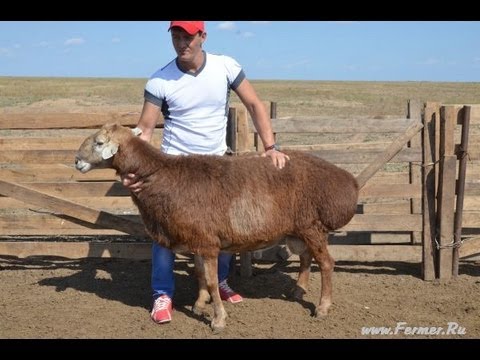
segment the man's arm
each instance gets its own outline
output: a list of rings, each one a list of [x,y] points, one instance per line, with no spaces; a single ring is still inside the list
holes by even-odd
[[[246,107],[254,123],[254,125],[261,139],[263,144],[266,149],[275,143],[274,135],[270,118],[263,104],[258,97],[253,87],[247,79],[244,79],[236,89],[234,90]],[[273,148],[268,150],[267,150],[263,156],[270,156],[275,166],[281,169],[285,166],[286,161],[290,158],[285,154]]]
[[[150,142],[152,138],[154,130],[157,124],[158,120],[160,116],[161,110],[158,106],[150,102],[145,101],[143,106],[141,115],[137,125],[142,131],[142,133],[139,137],[146,141]]]
[[[145,101],[143,106],[141,115],[137,125],[142,131],[140,138],[148,142],[150,142],[152,138],[154,130],[158,121],[161,111],[161,110],[158,106],[146,101]],[[137,181],[136,174],[130,173],[121,178],[123,185],[128,188],[133,192],[136,193],[140,192],[143,181]]]

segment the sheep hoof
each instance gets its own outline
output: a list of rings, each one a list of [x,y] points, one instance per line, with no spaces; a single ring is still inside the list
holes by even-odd
[[[215,322],[215,320],[214,319],[211,323],[211,327],[213,332],[213,334],[218,334],[224,330],[226,323],[225,325],[225,321],[221,321]]]
[[[205,306],[200,306],[196,304],[192,307],[192,311],[195,315],[199,315],[200,316],[205,314],[206,313],[206,309]]]
[[[301,287],[297,285],[296,285],[292,292],[291,293],[291,297],[295,300],[299,301],[303,300],[303,296],[306,294],[306,291]]]
[[[325,318],[328,314],[328,309],[329,305],[327,306],[318,306],[315,310],[315,317],[321,319]]]

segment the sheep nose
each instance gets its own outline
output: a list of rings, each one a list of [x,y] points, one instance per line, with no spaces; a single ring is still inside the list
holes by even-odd
[[[76,156],[75,159],[75,166],[80,160],[78,156]]]

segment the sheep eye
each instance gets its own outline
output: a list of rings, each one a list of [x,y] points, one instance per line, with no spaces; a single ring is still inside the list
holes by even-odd
[[[99,146],[101,146],[105,143],[102,141],[96,141],[96,145]]]

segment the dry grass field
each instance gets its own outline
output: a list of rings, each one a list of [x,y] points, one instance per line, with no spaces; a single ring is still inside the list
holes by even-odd
[[[179,259],[175,272],[177,288],[174,300],[175,309],[173,322],[159,327],[149,319],[150,299],[150,261],[121,259],[70,259],[51,257],[17,258],[0,254],[0,339],[25,338],[153,338],[157,339],[292,338],[318,339],[323,338],[401,338],[405,339],[432,338],[480,338],[480,267],[478,263],[461,261],[459,278],[446,283],[421,281],[420,264],[394,261],[373,262],[341,261],[336,262],[333,280],[334,296],[331,314],[322,321],[311,316],[320,292],[320,273],[317,265],[313,266],[309,291],[302,302],[293,302],[287,297],[294,283],[299,264],[297,260],[275,263],[259,262],[254,265],[254,276],[248,279],[235,276],[231,279],[232,286],[245,296],[245,301],[239,304],[225,304],[229,317],[226,330],[219,335],[213,335],[208,326],[209,318],[199,318],[190,311],[197,291],[191,262]],[[257,81],[252,81],[262,100],[277,102],[277,116],[327,115],[336,117],[371,116],[381,118],[389,116],[405,116],[407,99],[455,104],[480,103],[480,83],[385,82]],[[74,112],[79,113],[112,112],[140,112],[143,102],[143,89],[146,79],[20,78],[0,77],[0,113]],[[402,330],[389,335],[365,334],[365,327],[392,327],[405,326],[438,330],[457,324],[465,331],[441,335],[409,334]],[[232,93],[232,104],[239,101]]]
[[[277,102],[278,116],[310,115],[332,115],[346,117],[354,115],[371,116],[405,115],[407,99],[417,99],[421,101],[437,101],[445,104],[464,103],[480,103],[480,83],[399,82],[333,82],[311,81],[256,81],[251,81],[262,100]],[[20,78],[0,77],[0,112],[7,112],[54,111],[63,112],[68,111],[75,112],[84,111],[88,112],[103,111],[140,111],[143,103],[143,90],[146,79],[50,78]],[[232,93],[232,103],[238,102],[236,95]]]

